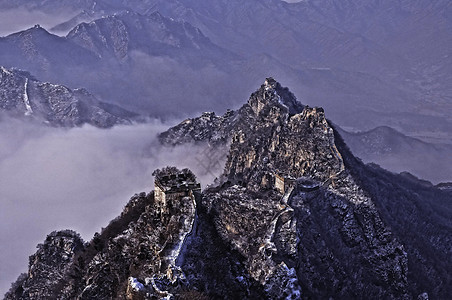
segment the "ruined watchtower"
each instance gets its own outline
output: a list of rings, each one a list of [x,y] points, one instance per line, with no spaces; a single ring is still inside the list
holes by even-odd
[[[177,201],[182,198],[188,196],[193,197],[193,192],[197,191],[201,191],[201,185],[196,180],[196,176],[188,169],[179,170],[174,167],[165,167],[165,168],[156,170],[153,174],[155,177],[155,191],[154,195],[156,204],[165,212],[172,206],[171,201]]]

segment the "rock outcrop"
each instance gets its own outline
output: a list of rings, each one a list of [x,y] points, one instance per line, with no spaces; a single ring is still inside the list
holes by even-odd
[[[43,244],[39,244],[37,252],[30,257],[29,262],[29,270],[27,275],[19,279],[13,294],[6,296],[20,299],[50,299],[56,297],[56,292],[60,287],[59,282],[67,275],[76,255],[80,253],[84,248],[83,241],[79,235],[73,231],[69,230],[63,231],[55,231],[49,234]]]

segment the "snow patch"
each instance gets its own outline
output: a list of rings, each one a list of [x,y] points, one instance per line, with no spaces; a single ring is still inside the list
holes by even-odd
[[[290,279],[288,281],[286,286],[289,293],[289,294],[286,298],[286,300],[295,299],[300,299],[301,297],[301,292],[298,285],[298,282],[295,269],[294,268],[290,268],[290,270],[286,265],[287,274]]]
[[[180,232],[176,244],[175,242],[175,247],[173,248],[168,256],[170,266],[176,266],[176,262],[178,257],[179,257],[182,247],[187,237],[191,234],[196,220],[196,216],[194,212],[193,213],[193,218],[188,217],[183,220],[183,227],[182,227]],[[196,207],[196,203],[194,197],[195,196],[189,196],[189,200],[192,201],[194,210]],[[184,199],[184,201],[187,201],[188,199]]]
[[[136,292],[144,290],[144,285],[137,280],[137,279],[133,277],[129,277],[129,283],[133,290],[138,291]]]
[[[236,277],[236,279],[239,283],[243,284],[247,283],[246,282],[243,276],[240,276]]]
[[[32,114],[33,112],[32,108],[31,107],[27,91],[28,85],[28,78],[25,78],[24,92],[23,96],[23,100],[26,110],[25,115],[27,116]]]
[[[8,75],[9,75],[13,74],[7,69],[2,66],[0,66],[0,70],[4,73]]]
[[[283,101],[279,94],[275,91],[273,92],[275,96],[277,99],[278,103],[288,109],[289,109],[288,107]]]

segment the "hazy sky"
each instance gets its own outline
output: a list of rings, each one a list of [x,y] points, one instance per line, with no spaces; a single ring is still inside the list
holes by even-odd
[[[117,127],[109,130],[103,130],[88,126],[72,129],[58,129],[23,123],[17,120],[3,119],[0,123],[0,183],[0,295],[6,292],[20,273],[27,270],[28,256],[36,251],[36,245],[43,242],[47,234],[54,230],[73,229],[81,233],[85,240],[89,240],[95,232],[106,226],[110,220],[119,215],[124,206],[133,194],[143,191],[148,192],[153,189],[153,180],[151,174],[154,169],[168,165],[191,168],[204,184],[214,177],[199,166],[197,159],[206,146],[176,148],[171,150],[163,149],[156,144],[156,135],[168,127],[158,122],[142,125]],[[214,170],[214,174],[220,174],[221,168]]]

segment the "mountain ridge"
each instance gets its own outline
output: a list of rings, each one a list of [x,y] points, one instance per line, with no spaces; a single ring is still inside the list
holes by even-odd
[[[212,102],[213,98],[205,96],[206,83],[211,91],[217,83],[225,80],[225,75],[235,68],[239,59],[235,54],[214,44],[198,29],[186,22],[174,20],[156,13],[145,16],[129,11],[123,11],[114,15],[109,15],[91,22],[78,24],[66,37],[56,36],[37,26],[21,32],[0,38],[0,64],[10,68],[14,67],[28,70],[42,80],[59,83],[71,87],[84,87],[101,99],[109,101],[133,111],[142,111],[154,117],[163,115],[175,114],[177,110],[170,110],[157,99],[164,97],[175,103],[174,97],[184,106],[184,110],[192,111],[208,102]],[[199,104],[192,101],[180,101],[183,92],[175,93],[180,85],[192,86],[192,98],[203,97]],[[225,95],[224,100],[226,106],[228,101]],[[151,89],[152,84],[157,88]]]
[[[36,79],[27,72],[15,69],[7,69],[0,66],[0,109],[9,114],[18,118],[26,118],[49,124],[53,126],[64,126],[69,127],[80,126],[86,123],[97,127],[106,128],[121,124],[131,124],[133,119],[137,118],[137,114],[130,112],[112,104],[105,103],[98,100],[91,94],[87,91],[83,89],[76,89],[72,90],[62,85],[57,85],[46,82],[41,82]]]
[[[387,126],[377,127],[369,131],[350,133],[337,126],[336,127],[356,157],[360,157],[365,162],[371,162],[379,164],[386,169],[397,173],[407,171],[414,174],[419,177],[436,183],[448,181],[452,170],[448,167],[450,164],[448,158],[452,152],[452,146],[445,144],[428,143],[413,137],[406,136],[392,128]]]

